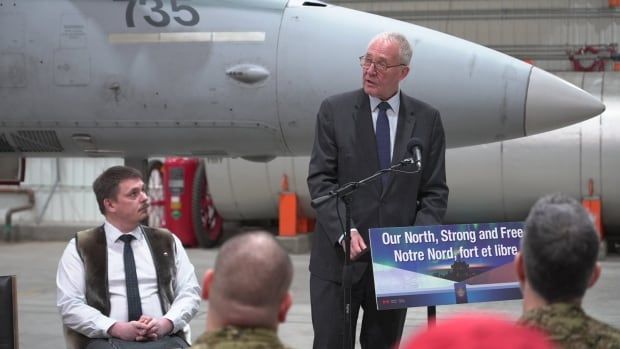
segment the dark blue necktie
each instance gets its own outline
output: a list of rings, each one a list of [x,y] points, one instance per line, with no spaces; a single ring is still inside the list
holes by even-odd
[[[135,237],[130,234],[125,234],[118,238],[125,243],[123,256],[124,260],[125,277],[128,309],[128,321],[134,321],[139,319],[142,315],[141,302],[139,291],[134,254],[131,246],[131,242]]]
[[[378,115],[376,125],[376,135],[377,149],[380,169],[384,169],[389,167],[391,162],[390,139],[390,132],[389,123],[386,111],[392,107],[386,102],[382,102],[377,106],[378,110]],[[382,184],[384,189],[386,188],[388,181],[388,174],[381,175]]]

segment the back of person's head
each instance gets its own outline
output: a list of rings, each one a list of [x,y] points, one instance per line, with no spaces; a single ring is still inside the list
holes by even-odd
[[[459,315],[444,321],[439,321],[435,326],[423,329],[413,335],[401,348],[406,349],[499,349],[552,349],[553,345],[542,332],[535,329],[520,326],[513,322],[495,315]]]
[[[142,174],[135,168],[124,166],[114,166],[107,169],[95,179],[92,186],[101,213],[105,215],[104,199],[113,199],[117,196],[119,188],[119,183],[128,179],[142,179]]]
[[[539,199],[531,209],[525,223],[525,231],[521,244],[521,248],[525,269],[525,277],[536,292],[549,303],[574,301],[582,298],[590,284],[592,275],[597,261],[599,246],[599,239],[591,217],[578,201],[564,194],[557,193],[545,196]]]
[[[275,327],[278,323],[283,321],[291,302],[289,290],[293,274],[293,267],[289,256],[272,235],[266,232],[249,232],[234,237],[224,243],[220,250],[215,263],[214,271],[207,271],[203,288],[203,296],[209,299],[209,311],[215,311],[219,321],[224,325],[233,325],[247,327]]]

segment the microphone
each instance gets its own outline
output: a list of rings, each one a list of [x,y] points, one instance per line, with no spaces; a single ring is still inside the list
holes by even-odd
[[[412,155],[412,159],[407,162],[411,163],[411,162],[415,163],[417,172],[418,171],[420,171],[422,167],[422,154],[421,156],[422,148],[422,143],[420,139],[418,138],[411,138],[408,143],[407,145],[407,149],[408,153]],[[406,161],[410,159],[405,159],[405,161]]]

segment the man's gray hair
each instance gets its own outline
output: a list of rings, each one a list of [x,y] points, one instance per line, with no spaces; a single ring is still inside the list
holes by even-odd
[[[382,41],[386,42],[395,43],[399,45],[399,51],[400,63],[405,65],[409,65],[412,57],[412,50],[411,46],[409,42],[404,35],[396,32],[384,32],[375,36],[369,43],[368,47],[377,41]]]
[[[534,290],[548,302],[567,302],[576,300],[583,297],[587,288],[598,257],[599,243],[598,235],[590,215],[578,201],[564,194],[558,193],[545,196],[539,199],[531,209],[525,223],[525,230],[521,245],[526,277]]]

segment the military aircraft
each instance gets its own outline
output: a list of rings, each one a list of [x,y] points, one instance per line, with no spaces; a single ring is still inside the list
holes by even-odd
[[[440,109],[450,148],[482,144],[526,136],[565,126],[600,114],[605,108],[598,98],[555,76],[529,64],[471,42],[408,23],[313,1],[285,0],[248,0],[244,1],[136,0],[22,0],[0,5],[0,162],[3,168],[19,168],[20,158],[36,156],[111,156],[137,160],[151,156],[180,155],[227,159],[236,157],[265,162],[280,156],[305,156],[310,152],[316,112],[323,97],[362,86],[358,57],[364,53],[369,39],[381,31],[397,31],[405,34],[414,46],[413,71],[401,87],[407,93]]]
[[[620,189],[617,171],[620,167],[620,117],[620,73],[607,71],[592,73],[562,72],[558,76],[582,88],[603,101],[607,107],[604,113],[586,121],[559,129],[531,136],[506,141],[448,149],[446,156],[447,179],[450,190],[448,208],[445,223],[479,223],[524,220],[532,204],[543,194],[555,192],[564,192],[577,198],[598,201],[601,209],[599,219],[606,245],[613,250],[620,241]],[[295,157],[279,157],[267,163],[257,163],[237,158],[207,163],[207,176],[211,197],[220,215],[228,220],[245,220],[275,218],[278,214],[278,204],[282,175],[286,174],[290,191],[298,194],[301,214],[310,217],[314,217],[314,211],[310,206],[310,198],[305,180],[307,175],[309,158],[305,156]],[[247,174],[252,174],[250,181]]]

